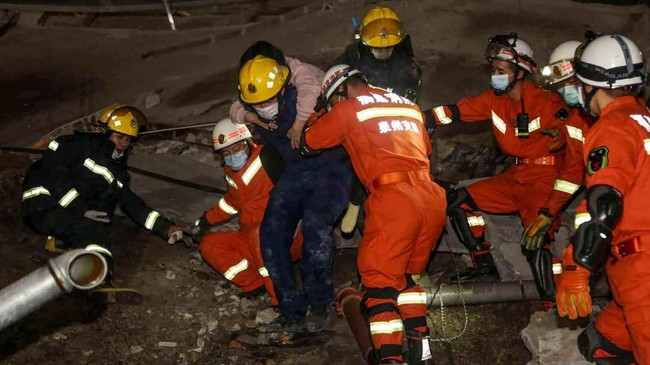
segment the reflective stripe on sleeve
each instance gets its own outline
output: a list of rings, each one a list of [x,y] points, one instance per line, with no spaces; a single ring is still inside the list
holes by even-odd
[[[644,139],[644,147],[646,151],[647,154],[650,155],[650,139]]]
[[[403,331],[403,324],[401,319],[396,319],[394,320],[388,321],[374,322],[370,322],[370,335],[385,334],[390,334]]]
[[[233,207],[226,202],[224,198],[221,198],[218,203],[219,208],[226,213],[230,215],[234,215],[238,213],[238,211]]]
[[[148,215],[144,225],[145,225],[145,228],[152,230],[158,217],[160,216],[160,213],[154,210],[152,210]]]
[[[398,296],[397,303],[398,306],[412,304],[427,304],[426,293],[422,292],[410,292],[408,293],[402,293]]]
[[[554,184],[554,190],[560,191],[569,194],[573,194],[579,189],[580,185],[576,184],[573,183],[568,181],[557,179]]]
[[[440,122],[440,123],[444,125],[452,123],[452,119],[448,117],[445,113],[444,106],[439,106],[434,108],[433,107],[433,111]]]
[[[110,184],[113,182],[114,178],[113,174],[109,171],[109,169],[101,165],[95,163],[92,159],[88,158],[84,161],[83,165],[93,172],[94,173],[100,175],[105,178],[108,183]]]
[[[357,117],[360,122],[363,122],[370,119],[382,117],[408,117],[416,120],[421,123],[423,123],[422,117],[422,113],[417,110],[409,108],[397,108],[399,107],[389,108],[376,107],[362,110],[356,113]]]
[[[39,186],[27,190],[23,192],[22,197],[22,201],[32,198],[39,195],[51,195],[49,191],[45,188],[43,186]]]
[[[249,265],[248,261],[246,259],[242,259],[240,262],[233,266],[228,269],[223,275],[228,280],[232,281],[235,276],[239,273],[247,269]]]
[[[123,183],[121,181],[117,180],[116,180],[118,188],[121,188],[119,189],[123,188]]]
[[[60,199],[58,203],[63,207],[67,207],[71,202],[79,196],[79,194],[75,188],[72,188]]]

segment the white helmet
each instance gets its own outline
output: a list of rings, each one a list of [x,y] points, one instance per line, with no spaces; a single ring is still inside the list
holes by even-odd
[[[577,50],[575,64],[577,77],[584,83],[595,87],[612,89],[644,84],[646,80],[646,68],[642,53],[634,42],[621,35],[603,35],[586,43]]]
[[[321,96],[320,96],[323,102],[327,103],[327,101],[342,83],[347,79],[353,75],[362,73],[360,71],[348,65],[344,64],[340,64],[334,66],[327,70],[322,81]]]
[[[573,64],[576,50],[582,43],[578,41],[572,40],[561,43],[553,50],[550,56],[548,65],[542,69],[542,75],[547,78],[550,84],[555,84],[568,79],[575,75],[575,70]]]
[[[527,42],[519,38],[516,33],[511,33],[508,35],[497,35],[489,39],[489,43],[484,55],[490,61],[493,59],[500,59],[517,65],[527,71],[532,73],[536,66],[533,55],[533,51]]]
[[[242,140],[253,138],[246,125],[240,124],[235,124],[229,117],[218,121],[213,130],[213,136],[212,141],[215,152]]]

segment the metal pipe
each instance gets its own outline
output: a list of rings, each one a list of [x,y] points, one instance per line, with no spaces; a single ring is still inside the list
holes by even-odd
[[[33,312],[49,301],[58,297],[65,292],[70,293],[74,289],[87,290],[92,289],[101,284],[107,273],[107,262],[99,253],[76,248],[49,260],[48,264],[36,270],[30,274],[22,278],[0,291],[0,331]]]
[[[351,287],[347,287],[339,291],[336,296],[337,309],[337,313],[345,317],[357,343],[363,357],[368,365],[373,365],[377,364],[373,351],[371,343],[371,339],[367,322],[361,313],[361,302],[363,294],[359,291]]]
[[[208,127],[212,127],[216,125],[216,122],[212,122],[208,123],[204,123],[196,124],[171,127],[160,129],[143,131],[138,134],[140,136],[160,133],[172,131],[191,129],[203,128]]]
[[[458,284],[441,284],[437,287],[423,287],[427,295],[427,303],[428,307],[437,307],[441,305],[450,306],[455,306],[464,304],[478,304],[495,303],[514,302],[532,300],[539,300],[540,298],[534,281],[530,280],[522,281],[498,282],[466,282]],[[594,297],[603,297],[609,295],[609,289],[606,282],[601,280],[595,285],[591,294]]]

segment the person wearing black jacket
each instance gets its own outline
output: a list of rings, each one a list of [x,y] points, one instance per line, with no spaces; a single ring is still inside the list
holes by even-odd
[[[182,239],[182,229],[150,207],[129,188],[130,177],[127,170],[127,154],[132,141],[138,136],[139,125],[146,121],[144,115],[137,109],[127,106],[117,106],[104,111],[99,121],[106,125],[103,133],[87,133],[79,132],[57,138],[50,143],[44,155],[29,168],[24,179],[22,199],[22,218],[25,224],[36,232],[56,238],[48,240],[48,249],[57,252],[80,248],[95,251],[103,255],[108,264],[107,287],[99,290],[109,293],[108,301],[119,300],[119,294],[127,294],[129,301],[142,301],[138,291],[126,288],[113,288],[113,260],[112,245],[109,232],[109,225],[117,206],[136,222],[171,242]]]
[[[345,52],[336,59],[334,65],[348,65],[360,71],[367,77],[369,84],[377,87],[386,89],[417,103],[419,95],[422,72],[420,67],[415,60],[410,37],[406,32],[398,15],[392,8],[379,6],[369,10],[365,15],[358,29],[358,40],[347,46]],[[341,223],[341,229],[344,234],[351,235],[357,223],[360,207],[366,199],[366,190],[355,175],[351,186],[350,203]]]

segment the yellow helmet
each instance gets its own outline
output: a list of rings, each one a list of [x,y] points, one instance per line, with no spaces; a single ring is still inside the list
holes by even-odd
[[[99,122],[106,125],[107,129],[116,132],[136,138],[138,135],[139,129],[139,125],[147,123],[147,119],[141,111],[133,107],[124,105],[120,105],[111,107],[102,112]]]
[[[246,62],[241,68],[239,74],[239,83],[238,87],[241,101],[246,104],[258,104],[266,102],[276,96],[282,89],[289,80],[289,68],[278,64],[275,60],[262,56],[258,56]]]
[[[359,31],[362,42],[367,46],[375,48],[381,48],[392,47],[402,42],[406,38],[406,33],[404,29],[399,16],[393,9],[386,7],[375,7],[367,12],[361,24]]]

